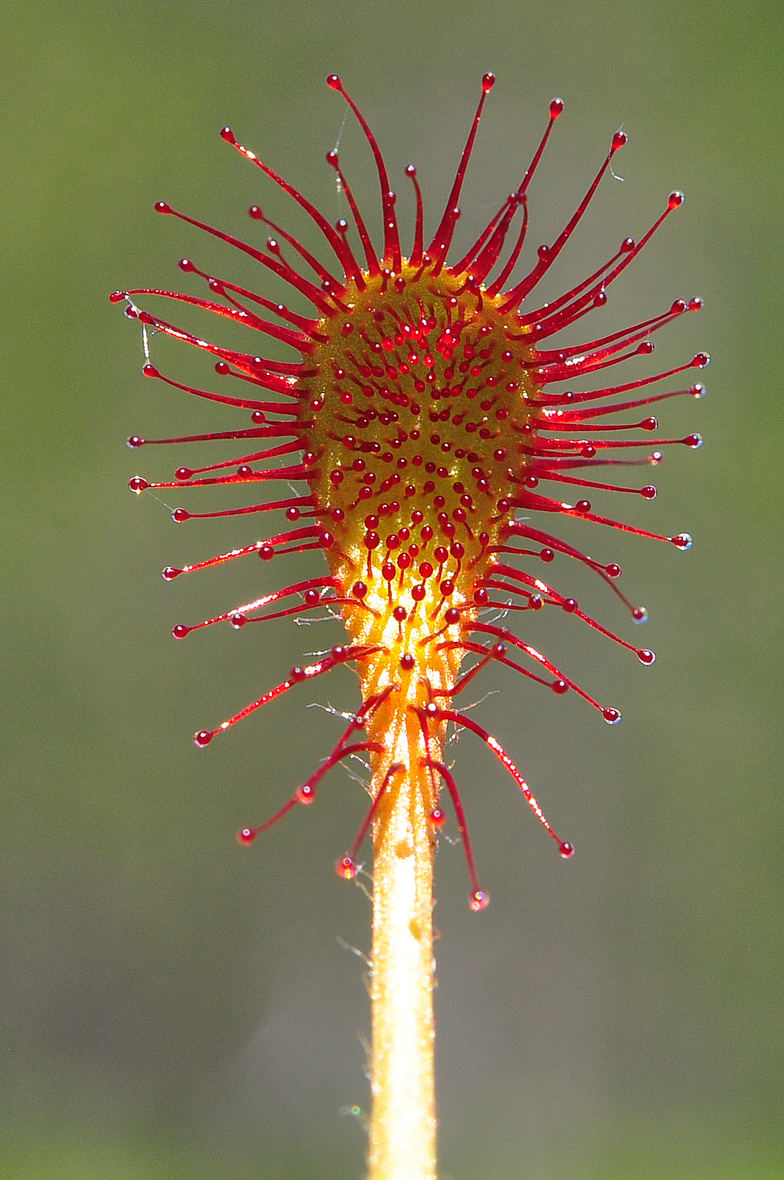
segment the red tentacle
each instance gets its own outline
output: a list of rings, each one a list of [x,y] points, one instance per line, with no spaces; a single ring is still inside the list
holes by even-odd
[[[335,169],[346,197],[364,250],[369,274],[375,278],[381,273],[376,252],[373,246],[365,223],[350,187],[340,167],[338,151],[334,149],[327,153],[327,162]]]
[[[485,729],[463,714],[449,710],[443,710],[435,706],[430,706],[431,714],[439,720],[447,720],[468,729],[481,739],[492,751],[505,767],[519,787],[538,820],[559,846],[560,853],[566,860],[573,855],[574,850],[571,844],[561,840],[549,823],[520,772],[498,741]]]
[[[472,887],[469,903],[471,910],[478,911],[485,909],[489,903],[489,896],[480,886],[463,806],[455,780],[451,772],[443,762],[423,758],[422,765],[435,770],[439,773],[445,782],[453,804],[462,840]]]
[[[395,272],[399,272],[402,260],[395,206],[395,194],[391,192],[385,163],[376,139],[358,107],[345,90],[338,75],[330,75],[327,80],[328,87],[339,92],[352,110],[362,129],[373,154],[380,184],[384,227],[384,260]]]
[[[355,879],[358,871],[357,858],[359,849],[370,827],[385,796],[389,792],[392,778],[396,775],[404,772],[406,768],[403,763],[392,763],[387,770],[383,781],[347,854],[338,861],[336,868],[338,875],[347,880]]]
[[[207,513],[200,513],[188,512],[184,519],[208,519],[238,515],[244,515],[259,512],[283,509],[299,510],[303,505],[313,506],[316,502],[314,496],[296,497],[291,499],[216,511]],[[183,519],[180,515],[178,522]]]
[[[336,578],[321,577],[304,581],[275,591],[196,624],[190,625],[180,624],[174,628],[172,634],[179,639],[196,630],[229,620],[238,616],[247,616],[248,612],[255,610],[295,594],[306,594],[309,590],[332,587],[339,590],[341,588]],[[166,580],[170,580],[181,572],[188,572],[192,569],[205,568],[209,563],[198,565],[178,571],[169,566],[163,575]]]
[[[155,207],[158,212],[172,215],[221,240],[241,251],[277,275],[302,294],[325,315],[333,315],[334,307],[320,290],[285,263],[255,248],[235,237],[179,212],[164,202],[158,202]]]
[[[510,311],[524,299],[538,284],[540,280],[553,264],[583,216],[595,193],[616,152],[625,145],[627,138],[623,132],[619,131],[614,134],[610,149],[602,165],[580,204],[562,232],[551,247],[540,247],[538,262],[531,272],[508,294],[502,309],[502,313]]]
[[[323,266],[318,259],[307,250],[293,235],[265,216],[262,209],[258,205],[254,205],[249,208],[248,213],[252,220],[259,221],[268,226],[294,249],[316,275],[322,283],[326,282],[329,288],[338,289],[342,288],[342,283]],[[268,248],[274,253],[279,253],[279,247],[275,239],[268,239]]]
[[[422,193],[417,177],[417,172],[414,165],[408,165],[405,170],[406,174],[411,180],[414,186],[416,205],[414,240],[412,253],[409,261],[412,266],[417,267],[421,265],[424,251],[423,240],[423,231],[424,219]]]
[[[220,133],[222,138],[237,149],[244,157],[253,163],[299,204],[311,218],[322,232],[344,268],[345,274],[356,278],[359,268],[350,250],[319,210],[292,185],[277,174],[254,153],[239,143],[229,127],[224,127]]]
[[[462,155],[444,213],[427,253],[432,257],[434,265],[434,273],[439,273],[445,261],[459,214],[457,205],[473,147],[486,98],[495,83],[494,74],[488,73],[483,76],[481,93],[473,123]]]
[[[295,666],[291,671],[288,678],[221,724],[213,731],[201,730],[194,736],[194,743],[201,748],[208,745],[217,734],[224,731],[298,684],[316,677],[349,660],[364,659],[379,648],[350,647],[337,649],[339,654],[332,653],[315,664],[303,667]]]

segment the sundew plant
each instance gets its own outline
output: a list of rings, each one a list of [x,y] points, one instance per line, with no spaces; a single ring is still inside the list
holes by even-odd
[[[335,75],[327,80],[356,116],[372,154],[380,185],[382,232],[379,250],[334,149],[327,154],[351,218],[333,223],[225,127],[221,136],[305,211],[324,239],[319,257],[253,205],[248,243],[160,202],[155,207],[241,252],[291,287],[294,309],[182,259],[179,266],[201,294],[155,289],[117,291],[111,298],[142,326],[149,378],[239,411],[234,430],[164,439],[129,438],[131,448],[214,442],[220,455],[206,467],[179,466],[169,482],[132,477],[130,490],[247,487],[247,505],[201,512],[177,507],[174,521],[237,516],[250,535],[245,544],[192,565],[162,571],[167,581],[238,559],[260,559],[258,597],[203,621],[174,626],[176,640],[221,622],[236,628],[319,610],[342,625],[345,634],[313,664],[297,666],[234,716],[194,735],[200,748],[261,707],[347,663],[356,669],[361,699],[337,744],[303,784],[283,789],[270,818],[240,831],[240,842],[250,844],[291,810],[313,803],[323,777],[342,760],[359,757],[367,764],[368,813],[336,870],[349,881],[360,872],[363,841],[372,842],[371,1081],[368,1169],[369,1180],[435,1180],[436,1132],[433,1062],[433,869],[440,830],[451,807],[461,834],[470,881],[469,906],[482,911],[490,900],[478,881],[462,800],[444,747],[465,730],[496,756],[565,860],[575,852],[553,829],[515,762],[488,729],[461,710],[462,692],[489,663],[503,664],[556,695],[574,691],[611,726],[620,722],[620,711],[597,700],[525,638],[527,613],[549,610],[573,617],[650,666],[655,655],[582,610],[569,591],[566,566],[577,561],[595,573],[634,624],[647,618],[619,589],[620,566],[590,556],[558,536],[559,517],[594,523],[597,545],[617,528],[688,550],[688,533],[662,536],[593,511],[590,497],[596,490],[647,502],[657,495],[643,473],[661,462],[663,446],[700,447],[700,435],[660,439],[653,403],[705,393],[687,374],[709,363],[702,352],[672,370],[615,382],[615,365],[653,352],[652,334],[702,304],[679,299],[649,319],[607,336],[580,323],[607,303],[611,287],[684,199],[674,191],[640,240],[624,238],[599,268],[547,303],[537,302],[537,286],[563,252],[627,136],[619,130],[572,216],[553,243],[528,251],[529,189],[564,103],[553,100],[540,142],[524,175],[468,250],[450,262],[462,188],[493,74],[486,74],[468,138],[432,241],[425,242],[422,195],[414,166],[405,169],[414,211],[413,241],[401,244],[397,202],[378,143],[358,107]],[[190,387],[151,363],[148,343],[157,331],[214,356],[217,390]],[[246,353],[197,336],[179,321],[192,307],[251,329]],[[303,554],[300,580],[280,587],[271,576],[279,553]],[[267,339],[291,348],[286,361],[263,357]],[[586,391],[583,379],[606,369],[610,383]],[[565,328],[577,343],[559,341]]]

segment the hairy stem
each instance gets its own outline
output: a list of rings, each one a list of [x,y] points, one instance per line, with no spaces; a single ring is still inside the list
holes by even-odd
[[[353,642],[375,650],[358,665],[363,702],[377,702],[364,719],[371,752],[373,812],[373,925],[371,971],[372,1040],[371,1069],[371,1110],[368,1180],[436,1180],[436,1131],[434,1075],[433,956],[433,875],[436,840],[431,817],[439,799],[440,775],[435,765],[443,761],[447,724],[427,714],[430,701],[449,698],[461,663],[461,651],[437,643],[444,625],[437,620],[440,602],[434,590],[402,624],[389,616],[387,594],[368,595],[369,609],[354,611],[347,624]]]
[[[386,765],[400,768],[395,774],[381,776],[376,788],[387,792],[380,806],[374,834],[372,980],[372,1052],[371,1075],[372,1106],[369,1154],[369,1180],[436,1180],[436,1119],[435,1114],[433,984],[434,976],[432,917],[435,843],[429,819],[433,804],[432,773],[423,763],[428,758],[419,719],[410,713],[401,717],[398,705],[391,729],[386,730],[387,748],[393,755]]]

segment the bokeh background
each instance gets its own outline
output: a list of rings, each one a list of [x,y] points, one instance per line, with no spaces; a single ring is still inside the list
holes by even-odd
[[[346,211],[323,155],[336,142],[365,207],[378,208],[367,148],[324,75],[340,71],[379,136],[394,177],[417,162],[433,228],[465,138],[483,70],[498,73],[467,185],[459,240],[468,240],[516,182],[543,128],[549,99],[560,93],[567,105],[532,195],[532,243],[552,241],[622,122],[631,139],[553,281],[582,278],[625,234],[640,235],[675,186],[689,199],[614,291],[598,331],[653,314],[678,296],[704,295],[707,308],[656,337],[660,369],[709,348],[708,399],[664,405],[663,434],[705,433],[706,448],[667,454],[657,502],[621,505],[640,526],[696,536],[692,552],[573,526],[597,556],[622,562],[626,592],[650,609],[645,640],[660,656],[650,671],[575,622],[542,612],[527,633],[601,699],[622,708],[625,724],[612,731],[572,694],[561,700],[502,673],[487,675],[477,715],[503,739],[578,856],[563,864],[490,754],[466,736],[456,758],[490,910],[471,915],[461,848],[443,841],[438,864],[439,1082],[442,1175],[460,1180],[779,1178],[784,1172],[780,735],[782,6],[660,0],[527,3],[453,0],[225,0],[132,4],[3,0],[0,81],[3,149],[2,226],[3,698],[0,1038],[0,1176],[25,1180],[342,1180],[363,1175],[364,1129],[345,1109],[368,1106],[362,1043],[369,1016],[358,950],[368,949],[368,901],[332,872],[365,810],[359,787],[336,771],[312,810],[297,812],[250,851],[238,848],[233,832],[270,814],[332,745],[340,724],[315,703],[350,709],[358,697],[349,671],[279,702],[203,752],[189,739],[274,683],[301,654],[337,642],[335,624],[213,630],[174,645],[170,625],[204,617],[303,567],[222,569],[166,586],[158,570],[256,539],[255,524],[173,525],[163,504],[126,492],[130,474],[164,478],[175,456],[125,450],[128,434],[187,433],[224,419],[141,375],[140,335],[106,299],[117,286],[181,284],[180,255],[272,290],[270,282],[188,227],[152,213],[160,197],[230,231],[257,235],[245,212],[254,201],[315,244],[301,213],[216,135],[225,122],[334,218]],[[550,570],[608,625],[631,631],[613,599],[562,561]],[[204,373],[193,358],[157,340],[155,356],[186,378]],[[398,178],[406,226],[411,195]]]

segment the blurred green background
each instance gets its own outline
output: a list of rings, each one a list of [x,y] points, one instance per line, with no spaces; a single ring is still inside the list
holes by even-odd
[[[639,237],[676,186],[689,200],[618,286],[598,330],[654,314],[676,297],[703,294],[707,309],[656,338],[661,370],[709,348],[708,400],[666,403],[663,434],[703,431],[706,448],[667,454],[657,502],[620,505],[641,527],[694,533],[693,552],[573,527],[597,557],[622,562],[626,592],[651,610],[645,640],[660,656],[650,671],[573,621],[538,617],[525,632],[598,697],[623,709],[624,725],[612,731],[573,695],[559,700],[500,672],[483,683],[499,691],[475,713],[508,745],[558,829],[579,849],[569,866],[561,862],[488,752],[466,737],[456,756],[483,882],[494,902],[483,916],[468,913],[462,850],[443,841],[438,865],[439,1081],[442,1174],[455,1180],[779,1177],[784,1174],[779,650],[781,391],[782,6],[599,0],[589,4],[387,0],[120,4],[2,3],[2,289],[4,566],[0,1050],[0,1176],[23,1180],[344,1179],[363,1175],[364,1130],[341,1108],[368,1104],[360,1034],[369,1028],[361,962],[338,942],[368,948],[368,902],[332,871],[365,810],[358,786],[336,771],[313,809],[296,813],[249,852],[235,845],[235,829],[268,816],[329,749],[339,724],[311,702],[350,708],[358,698],[348,671],[280,702],[201,752],[189,740],[278,680],[301,654],[338,641],[334,625],[302,629],[287,621],[237,635],[225,627],[174,645],[168,628],[216,612],[287,575],[255,564],[165,585],[158,570],[256,539],[257,524],[173,525],[161,503],[126,492],[129,475],[165,478],[176,457],[124,449],[128,434],[188,433],[224,418],[141,376],[140,334],[106,299],[117,286],[181,284],[180,255],[271,292],[269,282],[188,227],[152,213],[160,197],[230,231],[254,234],[245,210],[254,201],[314,243],[303,215],[216,135],[224,122],[334,218],[345,212],[323,155],[340,134],[345,109],[322,79],[339,71],[379,136],[410,228],[410,195],[399,176],[409,160],[419,164],[431,228],[445,199],[485,69],[498,73],[462,205],[461,240],[466,242],[519,179],[557,93],[567,104],[532,196],[532,242],[552,241],[622,122],[631,139],[569,251],[552,284],[583,278],[627,232]],[[377,226],[376,195],[366,147],[351,119],[342,134],[342,159]],[[562,562],[552,576],[626,636],[632,630],[612,599]],[[156,340],[156,354],[184,376],[204,373],[193,358]]]

